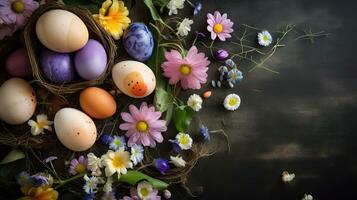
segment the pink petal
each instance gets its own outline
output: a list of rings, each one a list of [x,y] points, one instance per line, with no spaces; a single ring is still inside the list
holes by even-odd
[[[136,122],[135,121],[131,115],[128,113],[125,112],[121,113],[121,116],[124,121],[134,123],[132,122]]]
[[[165,52],[165,58],[169,61],[173,61],[182,59],[182,56],[181,55],[178,51],[174,50],[170,50],[172,51]]]
[[[129,110],[132,116],[135,120],[140,120],[141,116],[139,111],[136,106],[132,105],[130,105],[129,108]]]
[[[225,39],[224,34],[218,34],[218,38],[222,41],[226,41],[226,37]]]
[[[212,31],[211,34],[211,39],[214,40],[216,39],[217,35],[216,33]]]
[[[130,123],[123,123],[121,124],[120,124],[119,128],[122,130],[129,130],[133,128],[134,128],[134,124]]]
[[[207,26],[207,29],[209,32],[213,32],[213,26]]]
[[[208,13],[207,16],[207,18],[213,21],[214,23],[215,21],[215,17],[210,13]]]
[[[211,27],[213,27],[215,23],[216,22],[212,19],[208,19],[207,22]]]
[[[146,134],[141,134],[141,135],[140,139],[142,144],[144,145],[142,146],[150,146],[150,140],[148,135]]]
[[[155,132],[151,132],[151,135],[154,139],[155,140],[160,143],[163,142],[163,137],[161,133],[162,132],[153,131]]]

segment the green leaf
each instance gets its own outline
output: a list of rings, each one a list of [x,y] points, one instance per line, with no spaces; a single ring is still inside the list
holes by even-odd
[[[4,157],[0,163],[0,165],[2,165],[13,162],[17,160],[25,158],[25,155],[21,150],[15,149],[13,150]]]
[[[186,132],[191,122],[194,111],[188,106],[183,105],[181,106],[176,107],[174,115],[174,120],[176,128],[179,132]]]
[[[162,20],[159,14],[156,9],[152,0],[144,0],[144,2],[149,9],[152,17],[155,21],[162,21]]]
[[[158,111],[163,112],[167,111],[170,105],[171,103],[172,105],[172,98],[170,92],[169,92],[165,90],[160,87],[158,87],[155,92],[154,103],[155,106]]]
[[[137,184],[139,182],[145,180],[151,183],[154,188],[161,190],[166,189],[169,185],[167,183],[157,179],[155,179],[138,171],[130,170],[125,174],[123,176],[122,174],[119,180],[121,182],[129,184],[133,186]]]

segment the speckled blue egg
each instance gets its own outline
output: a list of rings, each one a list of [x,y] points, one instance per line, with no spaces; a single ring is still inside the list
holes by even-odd
[[[154,45],[153,37],[147,26],[143,23],[136,22],[131,24],[124,34],[123,40],[124,46],[124,47],[129,55],[135,59],[139,61],[143,62],[147,60],[151,57],[153,51]]]
[[[59,53],[48,50],[44,50],[41,52],[40,59],[40,65],[42,69],[43,73],[47,79],[54,83],[59,84],[69,83],[69,82],[73,81],[76,75],[72,60],[70,54],[64,53]]]

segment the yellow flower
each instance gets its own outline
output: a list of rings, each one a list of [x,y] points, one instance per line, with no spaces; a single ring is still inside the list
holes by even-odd
[[[38,188],[33,188],[29,189],[26,193],[27,196],[18,199],[21,200],[57,200],[58,198],[58,192],[52,188],[46,187],[36,187]]]
[[[94,19],[109,33],[111,34],[114,39],[118,40],[123,35],[123,31],[128,27],[131,22],[131,20],[126,16],[130,15],[128,10],[125,6],[123,1],[113,0],[105,0],[107,1],[103,2],[102,6],[99,10],[99,13],[93,15]]]
[[[117,173],[119,179],[121,174],[126,174],[127,172],[127,168],[132,168],[133,166],[132,162],[130,160],[130,155],[128,151],[124,151],[124,149],[120,149],[116,151],[115,152],[110,150],[104,155],[103,156],[103,162],[105,166],[105,173],[107,177],[109,177],[116,173]]]

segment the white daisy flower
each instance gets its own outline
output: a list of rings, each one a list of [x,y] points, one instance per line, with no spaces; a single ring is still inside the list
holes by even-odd
[[[123,149],[124,151],[126,146],[125,137],[123,136],[114,136],[112,141],[109,145],[109,148],[113,150],[118,150]]]
[[[103,187],[103,191],[106,193],[108,193],[112,192],[113,188],[112,190],[112,184],[113,182],[112,177],[107,177],[107,180]]]
[[[302,200],[313,200],[313,196],[309,194],[304,194],[304,198],[303,196]]]
[[[102,160],[101,158],[96,157],[93,153],[89,153],[88,155],[87,153],[87,161],[88,159],[87,167],[90,171],[95,172],[99,170],[103,167]]]
[[[227,110],[234,111],[238,109],[241,103],[241,101],[240,97],[236,94],[229,94],[229,96],[228,94],[224,100],[224,106]]]
[[[85,182],[85,185],[83,187],[84,191],[88,194],[92,194],[97,192],[97,190],[98,178],[94,176],[93,176],[89,178],[86,173],[83,178],[84,178]]]
[[[131,168],[134,166],[133,165],[130,159],[130,155],[128,151],[124,151],[123,149],[119,149],[121,150],[113,151],[109,150],[106,154],[102,156],[103,160],[103,163],[105,167],[105,173],[106,177],[110,177],[116,173],[119,180],[121,174],[126,174],[127,172],[127,168]]]
[[[187,105],[190,107],[195,111],[198,112],[202,107],[203,100],[202,99],[199,95],[195,94],[193,94],[188,98]]]
[[[183,159],[181,156],[170,156],[170,163],[171,163],[177,167],[185,167],[186,165],[186,161],[184,160]]]
[[[193,20],[191,20],[187,18],[185,18],[179,25],[177,29],[177,34],[183,37],[188,35],[191,30],[191,25],[193,24]]]
[[[52,131],[52,127],[50,126],[54,123],[53,122],[48,120],[47,117],[48,116],[44,114],[40,114],[36,116],[36,120],[38,121],[30,120],[28,121],[28,125],[31,126],[31,131],[32,135],[37,136],[35,135],[44,134],[44,129],[51,131]]]
[[[176,10],[180,9],[183,9],[184,7],[185,0],[170,0],[168,4],[167,3],[167,7],[169,10],[169,16],[171,16],[172,14],[176,14],[179,12]]]
[[[131,150],[131,154],[130,158],[133,163],[134,166],[141,162],[142,161],[144,157],[143,154],[144,150],[142,146],[140,145],[134,144],[133,146],[132,144]]]
[[[285,171],[282,173],[282,181],[285,182],[290,182],[295,178],[295,174],[293,173],[290,174],[289,172]]]
[[[178,145],[179,145],[182,150],[187,150],[192,148],[192,145],[193,141],[189,134],[183,133],[178,133],[176,136],[176,141]]]
[[[149,182],[145,181],[143,181],[139,183],[137,187],[137,191],[139,198],[143,200],[147,200],[151,199],[151,195],[153,190],[152,186]]]
[[[263,46],[268,46],[272,43],[273,39],[270,33],[266,30],[263,31],[259,33],[258,34],[258,43]]]

